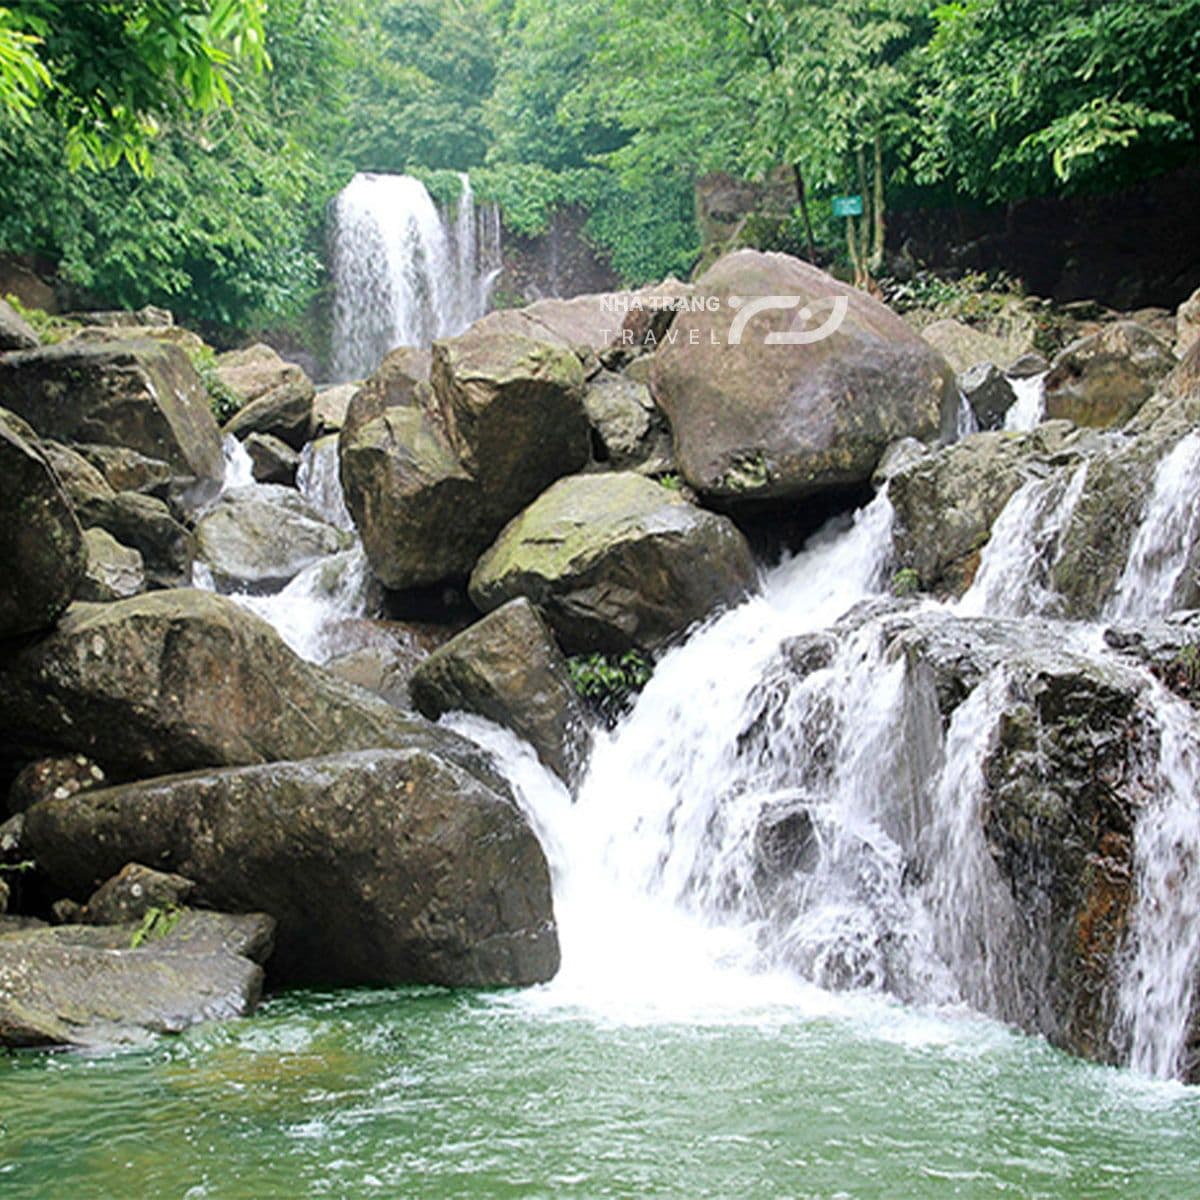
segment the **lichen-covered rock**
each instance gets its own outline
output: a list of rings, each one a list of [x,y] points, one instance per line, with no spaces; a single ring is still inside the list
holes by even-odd
[[[386,409],[396,407],[417,407],[417,385],[428,385],[432,360],[431,350],[409,347],[399,347],[389,352],[371,377],[356,387],[349,401],[340,428],[347,440],[352,439],[361,427],[381,415]]]
[[[677,316],[667,341],[654,356],[653,395],[672,425],[678,468],[696,492],[730,505],[752,501],[798,499],[867,483],[887,445],[907,435],[926,441],[954,432],[959,400],[953,372],[943,357],[888,309],[863,293],[790,256],[743,250],[723,257],[697,281],[697,290],[721,304]],[[806,338],[800,345],[775,340],[787,336]]]
[[[637,469],[645,473],[662,473],[670,470],[673,464],[670,431],[663,416],[655,404],[647,386],[614,372],[603,370],[589,381],[583,402],[596,439],[596,457],[618,470]]]
[[[176,1033],[201,1021],[244,1016],[255,1009],[262,991],[262,963],[270,953],[274,922],[262,914],[231,915],[186,910],[161,936],[139,939],[137,925],[36,927],[0,933],[0,1046],[100,1046],[145,1040],[147,1033]]]
[[[83,539],[86,556],[85,573],[76,592],[76,599],[88,601],[105,602],[128,598],[145,590],[146,580],[142,555],[135,549],[122,545],[105,530],[95,526],[84,531]]]
[[[199,559],[211,570],[215,583],[223,590],[269,592],[278,590],[310,564],[349,547],[349,536],[323,520],[295,490],[277,485],[262,485],[228,492],[197,523],[195,534]]]
[[[279,921],[272,974],[282,982],[339,984],[430,983],[458,986],[529,984],[550,978],[559,966],[548,867],[537,839],[512,799],[438,754],[420,750],[352,754],[164,778],[41,804],[26,815],[26,840],[32,856],[61,888],[81,894],[129,860],[153,863],[196,881],[195,899],[220,907],[262,909]]]
[[[138,492],[164,499],[172,480],[172,471],[168,464],[159,459],[152,458],[129,448],[96,444],[77,444],[72,448],[101,473],[115,492]]]
[[[553,485],[505,528],[496,542],[480,559],[470,579],[470,597],[482,611],[489,611],[520,595],[540,606],[568,652],[640,650],[653,651],[723,607],[737,603],[757,588],[757,569],[745,538],[729,519],[696,507],[675,492],[634,473],[572,476]]]
[[[220,481],[224,470],[219,430],[211,413],[206,388],[182,350],[175,346],[143,340],[91,346],[71,343],[7,355],[0,363],[0,393],[8,407],[28,421],[41,436],[62,441],[125,446],[167,463],[175,473],[201,480]]]
[[[190,583],[196,548],[193,533],[174,517],[168,505],[155,497],[132,492],[121,492],[109,497],[98,495],[78,501],[76,506],[80,521],[87,528],[97,527],[106,531],[122,544],[138,551],[143,560],[147,582],[155,588],[173,588]]]
[[[8,352],[35,349],[40,345],[40,340],[31,326],[7,301],[0,299],[0,354]]]
[[[459,739],[416,718],[406,718],[383,702],[296,658],[271,627],[232,600],[199,590],[155,592],[110,604],[74,604],[52,634],[0,660],[0,749],[28,760],[58,752],[83,753],[104,764],[118,779],[198,768],[310,757],[345,749],[433,744],[446,754],[467,753]]]
[[[1200,342],[1200,288],[1197,288],[1188,299],[1181,304],[1176,314],[1176,338],[1174,346],[1174,354],[1181,359],[1185,357],[1193,347]]]
[[[391,404],[360,424],[352,411],[340,440],[341,477],[348,502],[374,573],[390,588],[405,589],[466,576],[478,557],[510,518],[556,478],[582,467],[589,456],[589,432],[581,401],[584,381],[579,361],[571,352],[543,343],[475,331],[434,344],[432,389],[416,384],[413,404]],[[360,394],[363,406],[376,403],[374,385],[369,381]]]
[[[298,451],[312,435],[314,386],[301,367],[284,361],[270,346],[256,344],[246,349],[233,351],[217,357],[217,375],[221,383],[241,399],[243,406],[224,426],[224,433],[243,439],[251,433],[272,434]]]
[[[128,863],[114,876],[99,887],[88,900],[83,910],[84,922],[94,925],[114,925],[141,921],[153,909],[167,910],[182,906],[194,890],[194,882],[179,875],[154,870],[137,863]]]
[[[541,759],[568,787],[573,785],[586,762],[590,741],[587,716],[576,693],[562,653],[536,608],[521,596],[501,606],[433,652],[414,672],[409,686],[415,707],[433,720],[452,710],[473,713],[510,729],[534,748]]]
[[[0,563],[4,564],[5,584],[0,593],[0,639],[52,626],[74,596],[86,566],[81,527],[60,481],[27,425],[0,409]]]
[[[1132,322],[1121,321],[1105,325],[1100,332],[1073,342],[1057,355],[1045,380],[1047,417],[1069,419],[1079,425],[1107,428],[1127,421],[1153,393],[1156,386],[1175,366],[1175,359],[1170,349],[1147,330]]]
[[[52,797],[63,798],[83,790],[101,785],[106,781],[106,774],[100,766],[82,754],[39,759],[24,767],[13,782],[8,795],[7,810],[10,814],[20,814],[40,800]]]

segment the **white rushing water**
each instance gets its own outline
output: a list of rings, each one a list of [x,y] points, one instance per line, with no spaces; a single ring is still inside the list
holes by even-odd
[[[1004,428],[1009,431],[1026,432],[1035,429],[1045,418],[1045,373],[1022,378],[1010,378],[1009,382],[1016,396],[1016,400],[1005,416]]]
[[[334,377],[342,381],[368,376],[390,349],[400,346],[426,346],[436,337],[456,335],[486,312],[491,287],[499,268],[499,218],[494,206],[476,206],[468,177],[462,175],[462,188],[454,214],[442,213],[421,181],[406,175],[357,174],[334,201],[332,243]]]

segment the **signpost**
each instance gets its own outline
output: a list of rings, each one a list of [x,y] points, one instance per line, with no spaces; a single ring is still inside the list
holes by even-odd
[[[832,198],[833,216],[850,218],[862,215],[864,210],[863,198],[861,194],[839,196]]]

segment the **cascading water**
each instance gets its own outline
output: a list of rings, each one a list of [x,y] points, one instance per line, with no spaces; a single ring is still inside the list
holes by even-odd
[[[1035,429],[1045,416],[1045,373],[1022,378],[1012,378],[1009,380],[1017,399],[1006,413],[1004,427],[1008,431],[1025,432]]]
[[[338,196],[333,205],[332,272],[334,287],[333,324],[333,373],[338,381],[366,377],[395,346],[427,346],[434,338],[456,335],[486,312],[491,287],[499,268],[499,220],[494,206],[476,206],[468,177],[464,176],[454,217],[440,211],[424,185],[412,176],[359,173]]]

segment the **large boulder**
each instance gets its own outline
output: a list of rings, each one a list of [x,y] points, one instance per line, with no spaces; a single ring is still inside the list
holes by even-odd
[[[641,650],[656,651],[687,628],[723,607],[737,603],[757,588],[757,570],[748,542],[729,519],[694,506],[676,492],[631,472],[569,477],[553,485],[505,528],[496,542],[480,559],[470,579],[470,597],[482,611],[489,611],[520,595],[539,605],[568,652]]]
[[[645,473],[669,472],[673,464],[670,432],[646,385],[612,371],[602,370],[588,384],[584,397],[584,406],[594,434],[596,458],[618,470],[637,469]]]
[[[81,528],[62,485],[28,426],[0,409],[0,562],[4,563],[5,586],[0,595],[0,638],[25,633],[51,626],[69,604],[82,577],[86,563]]]
[[[0,660],[0,750],[26,761],[58,752],[85,753],[118,777],[138,777],[210,766],[237,765],[309,757],[345,749],[434,744],[452,753],[459,740],[417,718],[405,718],[385,703],[296,658],[270,626],[230,599],[197,590],[156,592],[109,604],[74,604],[52,634]]]
[[[997,363],[1003,365],[1021,356],[1029,348],[1023,340],[1002,337],[988,331],[952,318],[944,318],[933,322],[921,329],[921,336],[940,353],[957,373],[962,374],[981,363]]]
[[[195,532],[199,560],[209,568],[219,589],[260,593],[278,591],[308,565],[349,547],[350,537],[323,520],[294,489],[276,485],[258,485],[225,493],[217,504],[198,521]]]
[[[262,963],[270,953],[274,922],[263,914],[232,915],[187,910],[170,919],[163,934],[147,936],[139,925],[28,927],[7,933],[0,926],[0,1046],[102,1046],[145,1039],[148,1033],[176,1033],[202,1021],[243,1016],[255,1009],[262,991]]]
[[[583,373],[576,355],[548,344],[476,331],[434,344],[431,388],[415,385],[412,404],[391,404],[360,425],[352,409],[340,441],[341,480],[374,573],[391,589],[405,589],[466,576],[478,557],[511,517],[555,479],[583,467],[589,455],[589,431],[582,405]],[[376,393],[367,384],[365,406]]]
[[[238,397],[243,405],[224,427],[224,432],[243,439],[252,433],[272,434],[298,451],[312,435],[314,386],[301,367],[285,361],[269,346],[256,344],[246,349],[228,352],[217,359],[217,376],[221,383]]]
[[[431,350],[411,347],[398,347],[388,353],[372,376],[360,385],[355,385],[339,427],[345,438],[352,439],[361,427],[381,415],[386,409],[394,407],[414,407],[418,406],[417,391],[418,385],[428,385],[432,360]]]
[[[573,785],[586,762],[590,741],[587,716],[575,691],[563,655],[535,606],[520,596],[495,610],[436,650],[416,668],[409,685],[413,701],[419,711],[434,720],[453,710],[473,713],[512,730],[534,748],[542,762],[569,786]]]
[[[7,406],[26,419],[40,435],[64,441],[124,446],[167,463],[178,475],[219,482],[225,472],[219,430],[212,415],[205,386],[183,351],[172,345],[142,341],[98,345],[67,344],[8,355],[0,362],[0,392]]]
[[[1123,423],[1133,416],[1154,391],[1157,385],[1177,364],[1172,351],[1149,331],[1129,320],[1104,325],[1101,331],[1073,342],[1057,355],[1045,380],[1046,410],[1047,417],[1069,419],[1077,424],[1105,428]]]
[[[134,492],[121,492],[109,497],[99,495],[77,502],[77,512],[84,527],[104,529],[119,542],[138,551],[142,557],[148,584],[158,588],[175,588],[190,583],[195,550],[195,540],[191,531],[173,516],[168,504],[154,497]]]
[[[744,250],[723,257],[697,281],[697,290],[714,302],[702,311],[679,314],[655,358],[652,393],[673,427],[677,462],[687,482],[701,494],[726,503],[794,499],[866,483],[888,444],[907,435],[928,441],[954,432],[959,400],[953,372],[945,359],[882,304],[807,264],[785,255]],[[770,335],[808,338],[804,344],[768,344]]]
[[[512,800],[440,755],[413,750],[340,754],[316,759],[164,778],[39,804],[26,815],[25,848],[60,887],[81,896],[129,860],[156,864],[196,882],[195,900],[221,907],[262,909],[279,921],[272,972],[281,982],[340,984],[433,983],[454,986],[528,984],[549,979],[559,966],[548,867],[537,839]]]
[[[0,354],[8,352],[35,349],[40,345],[40,340],[31,326],[7,301],[0,299]]]

